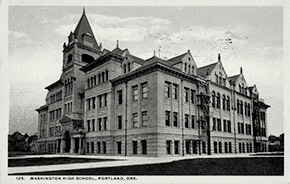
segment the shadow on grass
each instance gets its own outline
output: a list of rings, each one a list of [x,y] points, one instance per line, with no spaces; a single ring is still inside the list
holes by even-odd
[[[119,161],[121,160],[113,159],[98,159],[84,158],[80,158],[62,157],[54,157],[50,158],[46,157],[40,157],[38,158],[32,158],[14,159],[12,158],[8,159],[8,167],[14,167],[33,166],[54,165],[65,164],[81,163],[96,162],[115,161]]]
[[[168,163],[154,164],[141,165],[129,166],[118,167],[98,168],[82,169],[74,170],[65,170],[45,172],[25,173],[16,175],[283,175],[284,171],[284,157],[265,157],[261,158],[210,158],[192,159],[176,161]]]

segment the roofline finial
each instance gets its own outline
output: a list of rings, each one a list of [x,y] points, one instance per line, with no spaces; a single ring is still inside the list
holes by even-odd
[[[116,47],[119,48],[119,40],[117,40],[117,43]]]
[[[242,75],[243,71],[242,67],[240,67],[240,68],[240,72]]]
[[[221,61],[221,57],[219,52],[218,54],[218,59],[219,63]]]
[[[156,56],[155,49],[154,51],[154,56]]]
[[[83,14],[85,14],[85,6],[83,6]]]

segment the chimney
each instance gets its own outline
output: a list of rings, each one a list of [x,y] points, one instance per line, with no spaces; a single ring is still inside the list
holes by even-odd
[[[243,72],[243,70],[241,66],[240,68],[240,74],[244,73]]]

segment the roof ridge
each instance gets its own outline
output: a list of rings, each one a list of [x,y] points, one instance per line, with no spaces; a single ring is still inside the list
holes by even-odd
[[[189,52],[187,52],[176,56],[172,58],[167,60],[168,61],[175,59],[183,55],[185,55]]]
[[[197,68],[197,70],[200,69],[211,66],[212,65],[214,65],[218,63],[219,62],[215,62],[215,63],[210,64]]]

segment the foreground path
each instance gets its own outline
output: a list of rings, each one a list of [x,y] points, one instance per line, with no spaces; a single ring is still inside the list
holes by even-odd
[[[98,162],[81,163],[71,164],[50,165],[38,166],[14,167],[8,167],[8,174],[26,173],[41,172],[53,171],[66,170],[71,170],[86,169],[99,168],[114,167],[129,166],[149,164],[154,164],[167,163],[175,161],[189,159],[212,158],[241,158],[268,157],[264,155],[257,155],[251,156],[248,154],[225,154],[223,155],[190,155],[182,157],[134,157],[112,156],[78,155],[46,155],[28,156],[13,158],[8,158],[11,159],[36,158],[45,157],[43,158],[60,157],[82,158],[107,159],[115,159],[114,161]],[[282,157],[284,156],[279,156],[271,155],[271,157]]]

